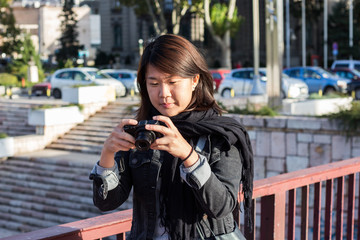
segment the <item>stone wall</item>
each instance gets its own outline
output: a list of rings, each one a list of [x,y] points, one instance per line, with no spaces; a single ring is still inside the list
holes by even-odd
[[[324,118],[283,116],[273,117],[263,117],[257,116],[228,114],[228,116],[232,117],[244,125],[247,129],[252,143],[254,154],[255,176],[255,180],[265,178],[284,173],[289,172],[342,160],[360,156],[360,132],[354,134],[354,136],[348,137],[341,131],[337,125]]]

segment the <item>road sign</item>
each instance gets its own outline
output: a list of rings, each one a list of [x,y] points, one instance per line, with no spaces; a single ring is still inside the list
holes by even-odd
[[[337,42],[334,42],[332,45],[332,49],[334,50],[338,50],[338,46]]]

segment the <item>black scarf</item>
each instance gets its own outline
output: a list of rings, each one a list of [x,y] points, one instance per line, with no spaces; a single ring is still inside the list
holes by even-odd
[[[222,150],[226,151],[230,149],[231,145],[237,144],[240,148],[242,164],[242,176],[241,180],[244,197],[243,205],[247,219],[251,219],[252,190],[253,188],[253,156],[250,139],[246,130],[241,124],[232,118],[220,116],[212,109],[205,111],[196,111],[184,112],[170,118],[173,122],[185,139],[189,140],[196,139],[204,135],[210,135],[226,139],[226,144]],[[173,156],[167,153],[163,163],[162,172],[163,177],[160,195],[163,200],[162,206],[165,205],[165,213],[163,209],[160,214],[163,224],[168,231],[171,239],[190,239],[190,236],[196,236],[195,229],[191,228],[189,230],[190,225],[194,225],[194,221],[199,217],[196,213],[197,206],[191,206],[193,202],[196,202],[190,188],[185,184],[183,184],[178,170],[176,171],[177,167],[181,164],[181,160],[175,161],[176,160],[165,161]],[[154,107],[151,112],[151,116],[161,115]],[[184,222],[178,221],[175,219],[183,219]],[[187,209],[181,209],[184,205]],[[187,236],[182,236],[183,233]]]

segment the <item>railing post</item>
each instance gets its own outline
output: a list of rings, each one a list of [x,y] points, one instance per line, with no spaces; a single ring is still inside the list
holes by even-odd
[[[286,198],[285,192],[280,192],[269,196],[265,196],[261,198],[261,215],[260,240],[271,240],[269,239],[277,240],[281,240],[285,238],[285,208]]]
[[[302,191],[301,202],[302,202],[301,209],[301,240],[307,240],[308,238],[308,227],[309,203],[309,185],[307,185],[302,187]]]

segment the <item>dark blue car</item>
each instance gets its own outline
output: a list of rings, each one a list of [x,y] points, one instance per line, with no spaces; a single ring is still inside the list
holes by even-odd
[[[327,94],[335,92],[339,92],[346,93],[347,91],[347,86],[350,81],[349,79],[341,78],[335,74],[332,73],[320,67],[293,67],[284,70],[284,74],[285,73],[291,77],[301,79],[307,84],[309,89],[309,93],[318,93],[320,89],[323,94]]]

